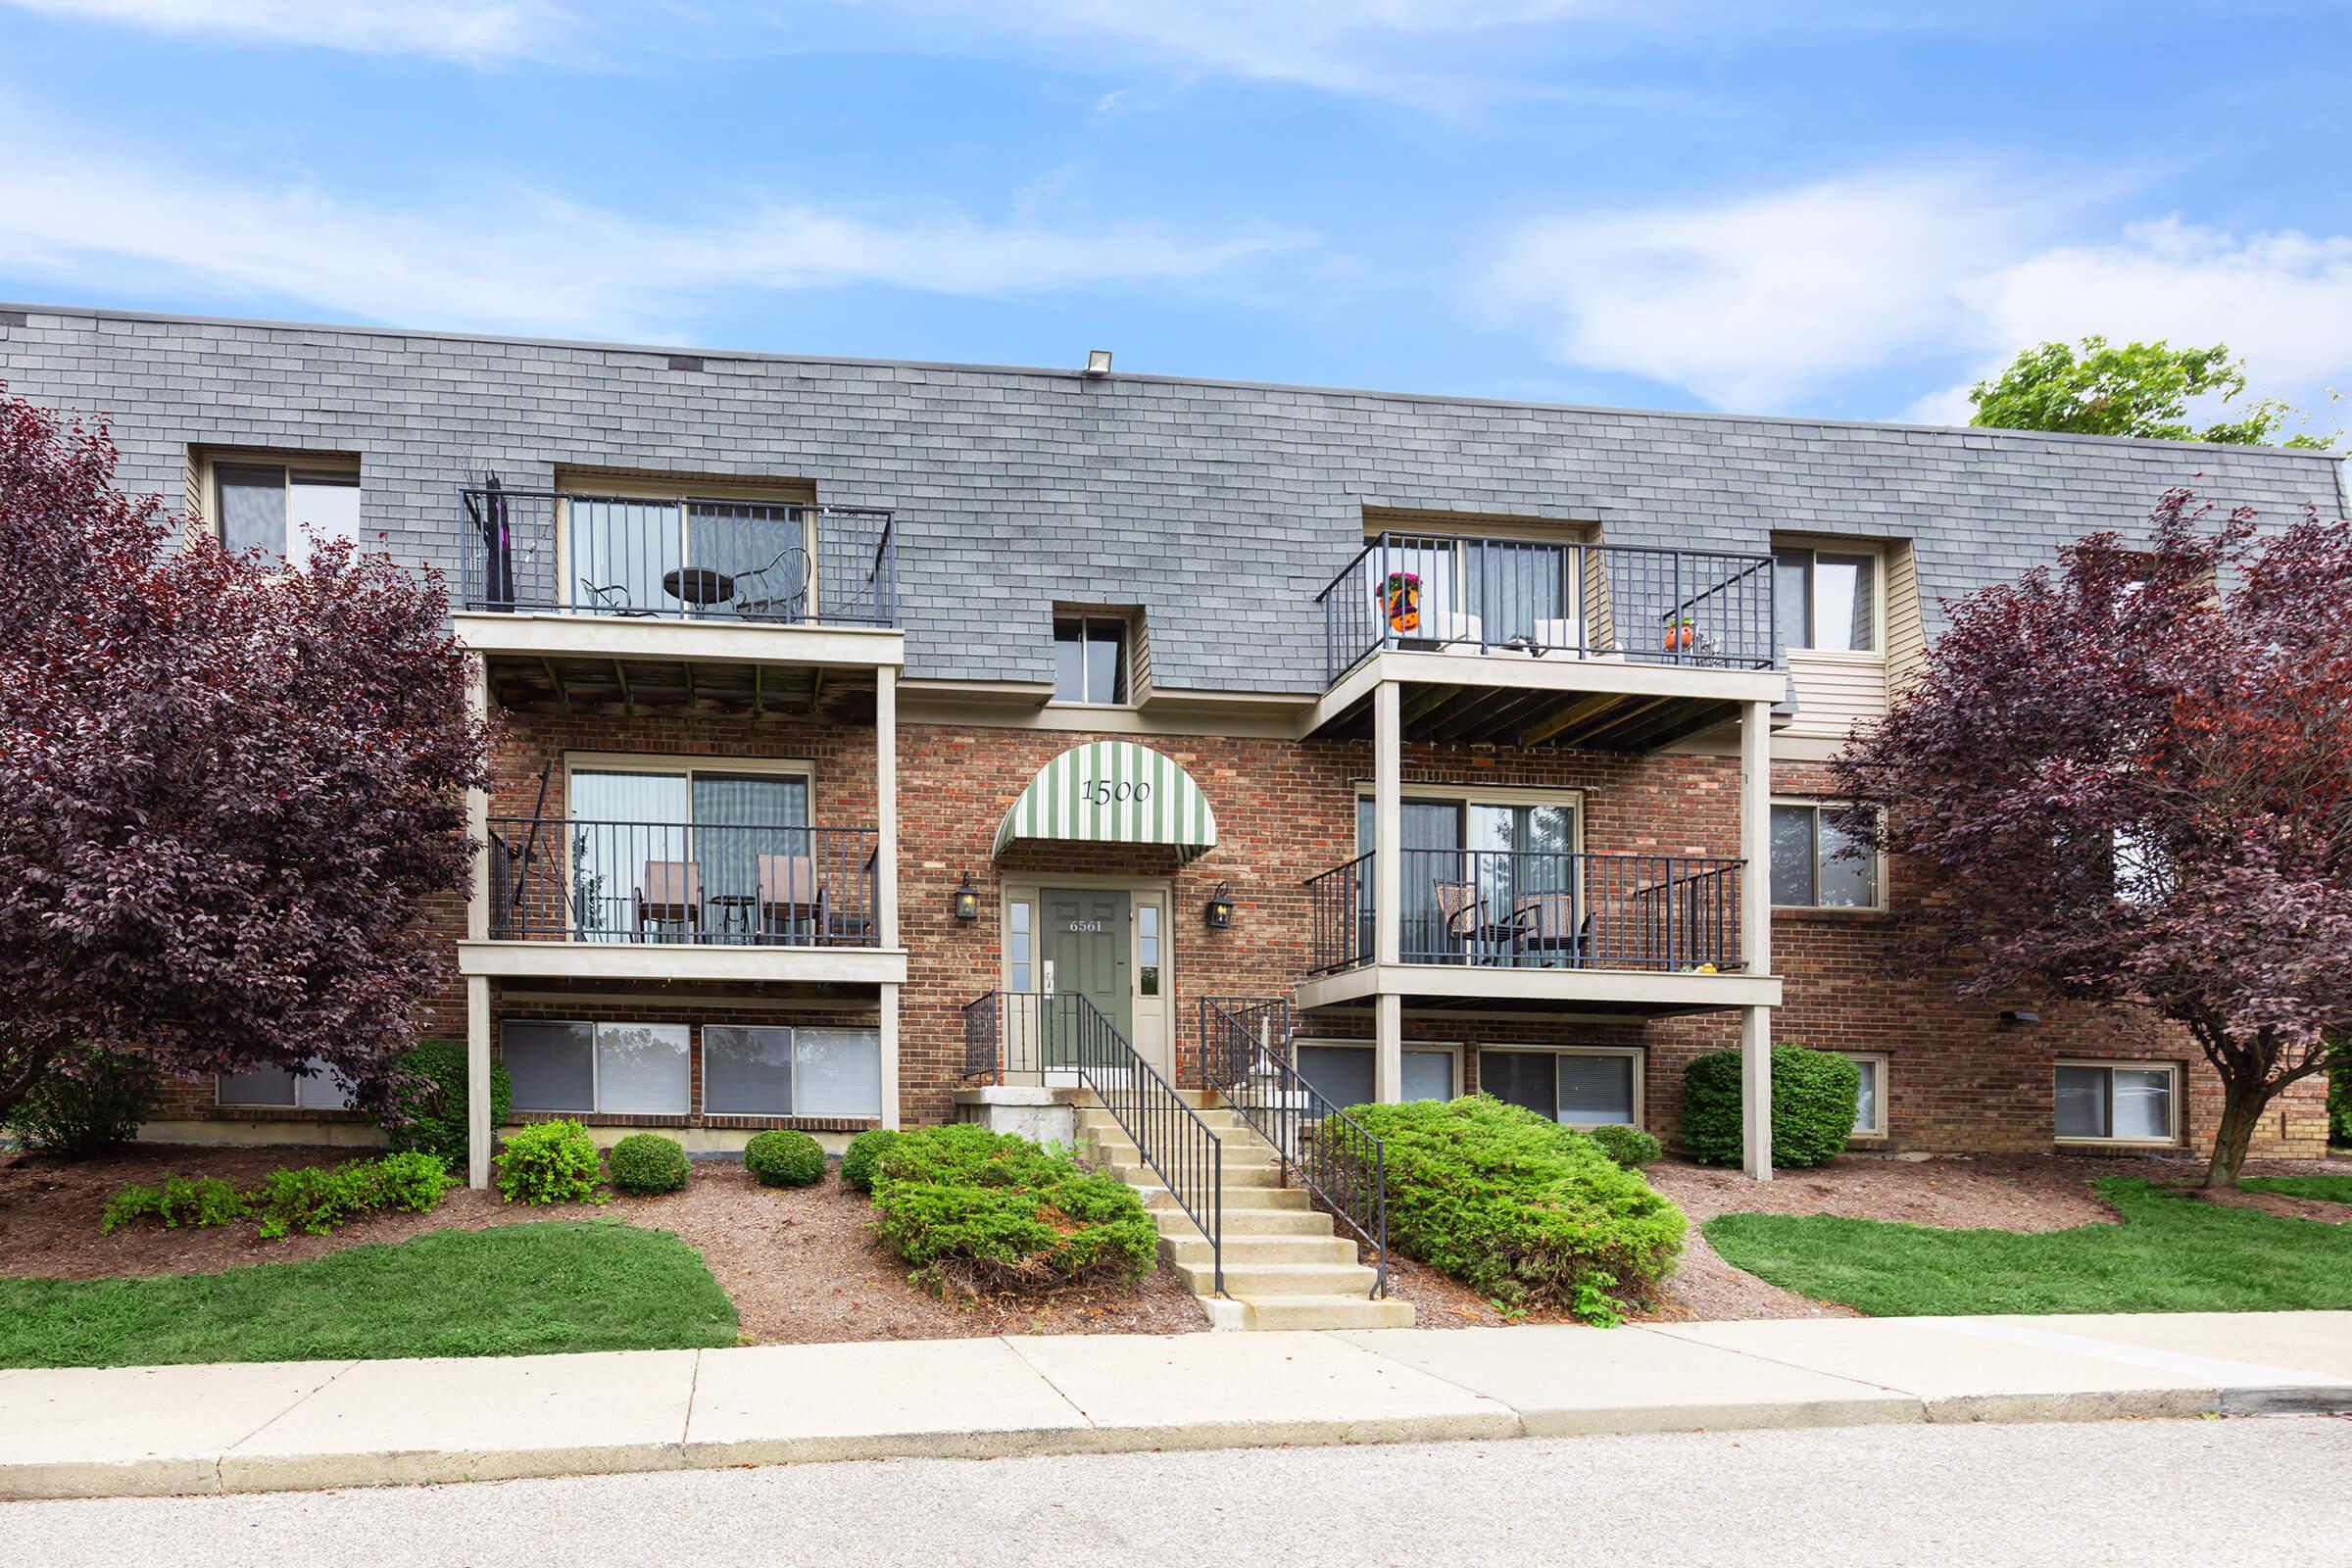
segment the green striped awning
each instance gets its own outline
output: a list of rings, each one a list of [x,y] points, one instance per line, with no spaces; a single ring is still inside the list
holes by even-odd
[[[1171,846],[1182,864],[1216,847],[1215,818],[1204,794],[1183,767],[1152,750],[1131,742],[1100,741],[1077,745],[1047,763],[1010,806],[997,833],[992,856],[1000,856],[1018,840],[1052,840]]]

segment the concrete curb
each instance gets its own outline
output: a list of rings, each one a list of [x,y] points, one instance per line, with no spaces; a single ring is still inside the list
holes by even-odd
[[[2352,1312],[2173,1319],[1837,1319],[1647,1326],[1609,1332],[1561,1327],[1153,1336],[1071,1336],[425,1361],[18,1371],[0,1375],[0,1499],[60,1498],[285,1491],[882,1458],[959,1458],[1968,1421],[2035,1422],[2217,1415],[2352,1413]],[[2254,1347],[2260,1361],[2214,1354]]]

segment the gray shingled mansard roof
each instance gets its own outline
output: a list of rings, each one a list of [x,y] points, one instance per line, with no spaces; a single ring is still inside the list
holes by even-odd
[[[21,396],[113,418],[125,484],[177,497],[190,443],[361,453],[365,520],[401,558],[458,567],[462,487],[495,470],[510,487],[546,488],[558,465],[808,478],[826,502],[895,510],[910,676],[1049,681],[1054,601],[1144,606],[1158,687],[1300,692],[1322,685],[1321,623],[1312,599],[1359,547],[1366,508],[1600,520],[1606,542],[1761,550],[1776,530],[1913,541],[1931,631],[1936,603],[2048,560],[2057,546],[2095,528],[2134,529],[2163,490],[2180,483],[2277,518],[2345,507],[2337,459],[2274,449],[1699,414],[1672,414],[1166,377],[681,350],[0,305],[0,376]]]

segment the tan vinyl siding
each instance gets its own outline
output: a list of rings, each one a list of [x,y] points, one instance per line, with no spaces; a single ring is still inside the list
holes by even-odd
[[[1914,546],[1908,540],[1891,543],[1885,553],[1885,591],[1886,680],[1889,691],[1895,691],[1924,664],[1926,654],[1923,610],[1919,589]]]
[[[1152,668],[1147,622],[1143,610],[1138,609],[1128,616],[1128,699],[1131,704],[1142,704],[1152,693]]]
[[[1797,707],[1792,721],[1777,733],[1787,737],[1843,742],[1855,724],[1873,722],[1887,710],[1887,663],[1878,656],[1817,652],[1790,648],[1788,657]]]

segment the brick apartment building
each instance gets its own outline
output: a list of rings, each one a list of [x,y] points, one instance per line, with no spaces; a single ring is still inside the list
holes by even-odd
[[[0,374],[18,394],[113,420],[126,485],[166,495],[233,544],[300,554],[305,523],[443,570],[483,702],[504,714],[475,896],[444,911],[454,961],[440,1023],[512,1070],[517,1117],[562,1113],[724,1149],[770,1125],[819,1131],[1015,1113],[1074,1066],[1073,1018],[1179,1084],[1199,1084],[1208,1018],[1283,1018],[1298,1071],[1338,1102],[1490,1091],[1571,1122],[1634,1121],[1674,1137],[1684,1065],[1701,1051],[1777,1039],[1851,1053],[1865,1063],[1859,1147],[1926,1151],[2194,1148],[2210,1141],[2219,1092],[2186,1037],[2142,1019],[2044,1003],[1970,1004],[1886,964],[1919,901],[1902,867],[1845,857],[1820,807],[1827,760],[1922,659],[1947,598],[2016,575],[2093,528],[2135,530],[2160,493],[2180,483],[2275,517],[2345,507],[2340,464],[2323,454],[2034,434],[1616,411],[1098,373],[723,354],[24,307],[0,310]],[[267,1072],[178,1087],[153,1138],[367,1138],[328,1080]],[[2257,1152],[2318,1152],[2326,1130],[2316,1079],[2273,1107]]]

